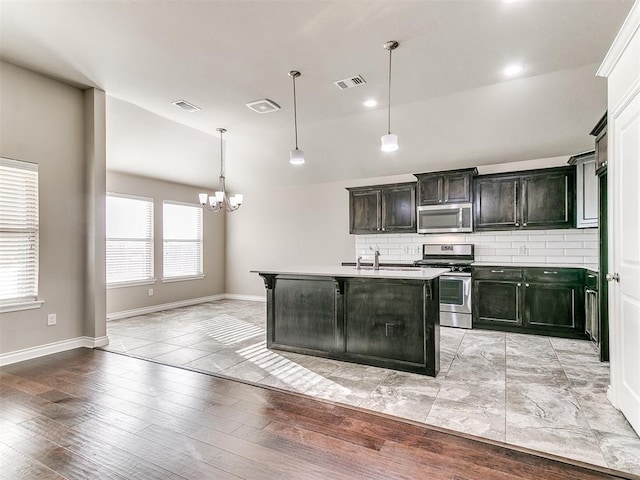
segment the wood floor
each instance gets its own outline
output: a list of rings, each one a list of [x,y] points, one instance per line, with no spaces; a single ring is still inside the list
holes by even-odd
[[[0,478],[83,479],[368,479],[470,479],[512,480],[519,479],[605,479],[637,477],[608,474],[575,466],[370,413],[298,395],[250,385],[98,350],[78,349],[0,368]]]

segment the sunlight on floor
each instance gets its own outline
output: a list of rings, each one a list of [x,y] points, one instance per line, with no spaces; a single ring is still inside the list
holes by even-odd
[[[236,353],[245,358],[258,367],[264,370],[281,381],[292,386],[309,386],[316,385],[322,382],[330,384],[335,384],[322,376],[276,353],[267,349],[265,340],[236,351]]]
[[[233,345],[254,337],[264,335],[264,329],[227,314],[223,314],[209,319],[198,322],[196,325],[198,329],[210,336],[212,338],[226,345]]]

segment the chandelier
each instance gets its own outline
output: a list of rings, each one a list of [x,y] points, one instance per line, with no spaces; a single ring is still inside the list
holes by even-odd
[[[225,188],[224,161],[223,143],[222,136],[227,130],[224,128],[218,128],[216,129],[220,134],[220,159],[221,166],[219,178],[219,190],[214,192],[216,193],[210,196],[206,193],[200,193],[199,198],[200,204],[206,209],[215,212],[219,212],[224,210],[228,212],[232,212],[238,209],[242,205],[243,199],[243,194],[236,194],[230,197],[227,194]]]

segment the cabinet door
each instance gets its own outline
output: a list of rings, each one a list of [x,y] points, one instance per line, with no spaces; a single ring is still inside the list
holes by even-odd
[[[368,189],[364,190],[350,191],[350,233],[357,234],[376,233],[381,230],[381,212],[382,190],[378,188],[376,189]]]
[[[471,202],[471,175],[468,173],[455,174],[445,175],[444,180],[444,203],[466,203]]]
[[[595,148],[596,152],[596,170],[599,174],[607,165],[608,157],[608,141],[607,130],[606,125],[603,130],[596,136]]]
[[[522,227],[529,228],[572,228],[575,223],[575,170],[572,166],[567,169],[550,173],[535,174],[524,176],[522,180]]]
[[[505,282],[489,280],[477,280],[473,282],[473,321],[474,325],[502,325],[519,326],[522,324],[520,311],[520,293],[521,283],[517,282]]]
[[[524,300],[523,323],[525,327],[538,330],[552,334],[558,331],[572,331],[584,333],[584,292],[582,286],[558,284],[525,283]]]
[[[339,335],[335,296],[336,292],[335,282],[330,279],[323,280],[315,279],[311,280],[299,279],[277,278],[274,289],[274,315],[278,319],[273,328],[270,343],[280,346],[295,346],[322,351],[336,351],[338,347]]]
[[[423,287],[419,282],[405,283],[401,281],[371,281],[347,280],[345,288],[346,352],[352,355],[399,360],[424,365],[426,360],[425,355],[425,311]]]
[[[389,187],[385,187],[382,191],[382,231],[387,233],[392,232],[416,232],[416,226],[415,185],[411,184],[409,185],[401,185]]]
[[[443,203],[444,175],[425,175],[418,178],[418,205],[435,205]]]
[[[476,180],[474,211],[475,216],[474,220],[475,230],[488,230],[511,229],[520,225],[519,218],[518,203],[519,177],[496,177]]]
[[[576,163],[577,173],[577,215],[576,226],[579,228],[598,227],[598,178],[596,174],[596,168],[595,157],[587,158]]]

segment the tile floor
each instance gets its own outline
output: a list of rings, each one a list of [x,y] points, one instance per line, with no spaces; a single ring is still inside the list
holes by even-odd
[[[441,328],[441,370],[436,378],[285,352],[268,351],[265,346],[265,303],[222,299],[214,302],[108,322],[106,329],[111,343],[104,349],[171,364],[298,392],[545,452],[640,475],[640,440],[621,413],[611,406],[606,397],[609,375],[609,364],[599,362],[594,348],[586,341],[478,330]]]

